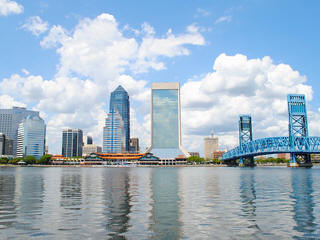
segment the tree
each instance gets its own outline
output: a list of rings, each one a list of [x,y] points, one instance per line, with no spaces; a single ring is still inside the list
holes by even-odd
[[[200,163],[204,162],[204,159],[200,157],[196,156],[192,156],[186,159],[188,160],[186,161],[196,163]]]
[[[48,164],[50,162],[52,155],[48,154],[44,154],[40,159],[35,162],[38,164]]]
[[[7,164],[9,161],[9,159],[5,157],[1,157],[3,158],[0,158],[0,164]]]
[[[36,157],[32,156],[26,156],[24,160],[26,163],[27,164],[32,164],[36,163],[37,160]]]

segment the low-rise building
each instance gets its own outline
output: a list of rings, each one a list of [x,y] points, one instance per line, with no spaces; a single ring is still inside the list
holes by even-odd
[[[82,153],[84,157],[90,155],[92,153],[101,153],[102,151],[102,147],[100,146],[98,146],[94,144],[88,144],[84,146],[83,145],[83,149]]]
[[[195,157],[200,157],[200,153],[198,152],[189,152],[190,156]]]
[[[216,151],[212,153],[212,159],[220,159],[225,152],[226,151]]]

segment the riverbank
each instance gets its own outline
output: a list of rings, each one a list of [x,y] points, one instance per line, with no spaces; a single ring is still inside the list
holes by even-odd
[[[181,167],[211,167],[229,167],[228,165],[222,164],[197,164],[191,165],[187,164],[181,165],[41,165],[37,164],[29,165],[23,165],[5,164],[1,164],[0,167],[37,167],[58,168],[129,168],[133,167],[146,168],[156,168],[163,167],[161,168],[174,167],[178,168]],[[287,163],[264,163],[262,164],[258,164],[254,167],[287,167]],[[318,163],[313,163],[313,166],[320,166],[320,164]]]

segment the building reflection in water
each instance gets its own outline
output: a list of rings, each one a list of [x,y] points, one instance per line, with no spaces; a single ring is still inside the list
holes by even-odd
[[[292,169],[292,176],[291,174],[292,181],[292,193],[291,197],[294,201],[293,209],[294,213],[293,217],[296,223],[293,229],[298,232],[302,234],[301,239],[316,237],[318,239],[320,236],[316,234],[317,229],[317,225],[315,222],[314,210],[315,206],[313,198],[313,181],[311,169]]]
[[[179,220],[179,209],[180,199],[178,195],[179,190],[178,177],[179,169],[175,168],[154,168],[152,174],[152,190],[153,194],[152,196],[153,200],[152,207],[152,222],[150,228],[153,234],[153,237],[159,239],[179,239],[181,236],[180,228],[181,230],[181,224]]]
[[[17,204],[17,217],[19,220],[16,224],[15,228],[23,231],[27,234],[29,230],[30,233],[39,231],[39,225],[38,223],[43,221],[42,214],[43,216],[43,209],[44,187],[43,172],[38,170],[37,168],[20,168],[16,170],[16,189],[15,200]]]
[[[242,215],[247,221],[246,220],[247,227],[246,229],[252,233],[247,232],[243,234],[247,235],[249,234],[252,236],[257,236],[257,234],[261,231],[256,221],[256,191],[255,187],[256,183],[255,174],[256,169],[243,169],[241,170],[240,179],[240,195],[242,206],[241,204],[241,209]]]
[[[14,168],[7,168],[1,167],[0,170],[0,231],[14,226],[16,221],[16,205],[14,199],[15,201],[15,187],[16,183],[15,179],[16,177],[16,173],[15,175],[16,169]],[[5,239],[1,237],[3,232],[2,233],[0,232],[0,238]]]
[[[105,224],[108,236],[114,239],[125,239],[124,235],[127,231],[129,226],[128,222],[129,220],[130,206],[129,183],[129,169],[120,168],[118,169],[106,169],[104,176],[102,178],[105,195],[104,201],[105,205],[104,212],[106,221]]]
[[[80,211],[82,206],[82,184],[81,180],[82,172],[77,169],[66,169],[68,168],[62,170],[60,178],[60,207],[63,211],[61,218],[60,228],[57,230],[77,230],[81,227],[76,223],[80,217],[81,213]]]

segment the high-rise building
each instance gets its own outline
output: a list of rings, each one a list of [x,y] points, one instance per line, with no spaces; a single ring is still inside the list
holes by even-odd
[[[0,133],[0,157],[2,155],[6,155],[4,154],[5,150],[5,135],[2,133]]]
[[[117,111],[113,111],[107,115],[109,116],[107,117],[105,122],[105,126],[103,129],[103,152],[106,153],[121,153],[125,152],[125,130],[123,121],[121,116]]]
[[[13,140],[13,155],[16,155],[17,147],[17,141],[18,129],[19,125],[22,121],[24,119],[28,116],[39,116],[39,112],[36,111],[26,110],[26,108],[18,107],[14,107],[11,109],[0,109],[0,132],[6,135],[9,139]]]
[[[19,124],[18,133],[17,153],[17,157],[32,156],[36,157],[37,159],[41,158],[45,151],[46,126],[43,119],[38,116],[28,116]]]
[[[13,140],[9,139],[5,134],[1,133],[0,134],[0,155],[13,156]]]
[[[147,150],[161,159],[174,159],[178,156],[184,156],[188,157],[189,153],[184,150],[181,143],[181,119],[180,96],[180,87],[179,83],[152,83],[151,88],[151,147]]]
[[[139,139],[137,138],[130,138],[130,152],[133,153],[139,153],[140,151],[139,143]]]
[[[93,144],[93,140],[92,136],[87,136],[87,145],[92,145]]]
[[[62,155],[65,157],[71,157],[82,156],[83,140],[83,131],[80,129],[64,129],[62,135]]]
[[[207,159],[212,159],[213,157],[213,152],[217,152],[219,148],[218,138],[213,136],[215,135],[212,133],[210,137],[205,137],[204,140],[204,158]]]
[[[125,151],[129,152],[130,144],[130,107],[129,96],[125,89],[120,85],[111,93],[110,102],[110,107],[109,111],[111,114],[113,110],[119,113],[122,118],[124,126],[125,134]]]

